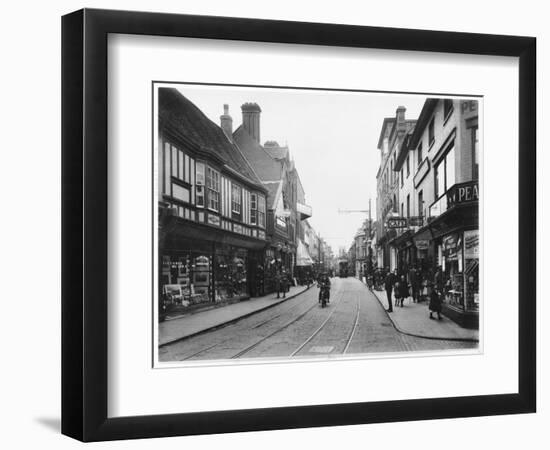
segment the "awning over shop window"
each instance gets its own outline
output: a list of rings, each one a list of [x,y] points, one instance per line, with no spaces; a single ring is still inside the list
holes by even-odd
[[[313,264],[313,261],[309,254],[307,249],[304,244],[300,239],[298,242],[298,244],[296,256],[296,266],[309,266]]]

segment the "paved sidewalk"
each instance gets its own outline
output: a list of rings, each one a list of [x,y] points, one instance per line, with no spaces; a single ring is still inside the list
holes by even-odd
[[[468,340],[479,341],[479,331],[463,328],[442,314],[442,320],[429,320],[429,311],[427,302],[413,303],[411,297],[404,302],[404,307],[397,306],[393,306],[393,313],[387,313],[395,326],[401,332],[415,336],[424,337],[433,339],[452,340]],[[388,306],[387,301],[386,292],[373,290],[372,291],[386,310]],[[436,313],[433,317],[437,317]]]
[[[173,318],[159,323],[159,345],[165,345],[220,326],[240,319],[276,305],[296,296],[309,289],[304,286],[292,286],[286,296],[286,298],[276,298],[276,294],[270,294],[263,297],[254,298],[236,303],[211,309],[199,311]]]

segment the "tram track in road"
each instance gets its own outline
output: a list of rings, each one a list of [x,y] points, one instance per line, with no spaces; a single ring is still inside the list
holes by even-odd
[[[256,329],[261,327],[274,320],[291,311],[295,309],[298,309],[299,306],[303,306],[299,303],[287,308],[275,315],[267,319],[262,321],[256,325],[252,326],[252,329]]]
[[[304,302],[300,301],[290,306],[277,305],[275,306],[283,309],[278,312],[261,321],[254,323],[250,326],[250,329],[258,329],[283,316],[290,314],[304,306]],[[195,358],[200,355],[223,345],[233,340],[234,336],[221,339],[217,342],[199,349],[179,359],[181,361],[189,360]],[[310,309],[318,303],[316,301],[311,308],[307,309],[306,314]],[[250,316],[246,318],[242,320],[250,320]],[[238,325],[239,320],[232,325]],[[290,298],[291,301],[296,299]]]
[[[290,357],[295,357],[301,352],[307,349],[308,345],[312,343],[317,338],[322,335],[322,332],[327,329],[327,324],[328,326],[338,310],[338,308],[336,308],[311,335],[297,348],[290,354]],[[353,324],[345,339],[343,349],[341,353],[342,355],[346,353],[351,343],[358,325],[360,312],[360,297],[357,297]],[[332,346],[322,345],[321,347],[327,347],[331,349],[325,352],[330,354],[333,350]],[[343,302],[339,302],[338,306],[345,306],[345,301]],[[316,347],[310,346],[311,350]],[[349,294],[351,291],[345,291]]]
[[[231,357],[231,359],[239,358],[248,353],[255,348],[270,338],[283,331],[289,327],[297,322],[308,314],[312,309],[320,307],[317,300],[312,306],[302,313],[267,335],[258,340],[254,343],[239,352]],[[342,292],[339,292],[338,301],[332,303],[336,305],[334,309],[329,316],[330,317],[336,310],[342,298]]]
[[[274,320],[296,309],[303,305],[299,303],[297,304],[285,309],[279,313],[251,327],[252,329],[256,329],[261,327]],[[198,356],[203,353],[213,349],[230,341],[233,338],[226,338],[214,344],[201,349],[181,359],[181,361],[188,360]],[[309,311],[310,308],[305,312]]]
[[[347,352],[357,329],[359,321],[360,313],[360,297],[358,297],[357,300],[357,304],[356,315],[354,323],[354,325],[347,340],[346,344],[342,353],[344,356]]]
[[[343,291],[339,296],[339,300],[334,308],[329,315],[315,331],[311,334],[309,338],[305,341],[294,351],[288,356],[292,357],[295,356],[298,352],[302,350],[313,338],[319,334],[319,333],[325,326],[336,312],[341,303],[343,295]]]

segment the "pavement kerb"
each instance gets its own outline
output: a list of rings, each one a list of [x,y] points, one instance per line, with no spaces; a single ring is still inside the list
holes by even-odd
[[[371,292],[377,300],[380,305],[391,322],[396,331],[400,332],[402,334],[414,337],[431,340],[441,340],[463,342],[473,342],[478,343],[480,339],[468,338],[446,337],[442,337],[421,335],[404,331],[398,327],[391,315],[387,310],[385,306],[377,295],[373,292]]]
[[[192,333],[163,343],[158,345],[158,348],[160,348],[194,337],[203,333],[217,329],[231,324],[260,312],[267,310],[282,303],[298,296],[310,289],[314,284],[300,291],[286,297],[282,298],[275,302],[253,311],[251,311],[243,315],[234,318],[222,323],[214,325]]]

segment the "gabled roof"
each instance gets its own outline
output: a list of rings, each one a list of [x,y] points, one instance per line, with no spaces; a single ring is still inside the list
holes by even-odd
[[[190,141],[197,147],[210,153],[222,161],[233,172],[242,177],[246,181],[263,189],[261,181],[238,147],[229,140],[221,128],[213,122],[194,104],[174,88],[161,87],[158,92],[159,108],[159,124],[161,128],[182,139]]]
[[[275,181],[280,180],[283,176],[283,163],[275,160],[271,157],[259,143],[255,141],[245,129],[240,125],[233,134],[233,139],[258,176],[261,181]]]
[[[268,193],[268,205],[267,209],[271,210],[276,208],[279,198],[282,194],[282,180],[278,180],[280,181],[265,182],[264,185],[267,189]]]
[[[414,148],[410,146],[411,136],[412,138],[413,132],[411,129],[405,136],[401,144],[394,167],[394,171],[400,171],[402,166],[406,159],[408,152]]]
[[[428,98],[425,102],[419,116],[414,132],[411,137],[409,145],[413,148],[417,146],[420,139],[426,127],[434,109],[439,99],[435,98]]]
[[[266,141],[263,146],[265,150],[272,158],[277,159],[283,159],[287,157],[289,152],[288,146],[281,147],[276,141]]]

